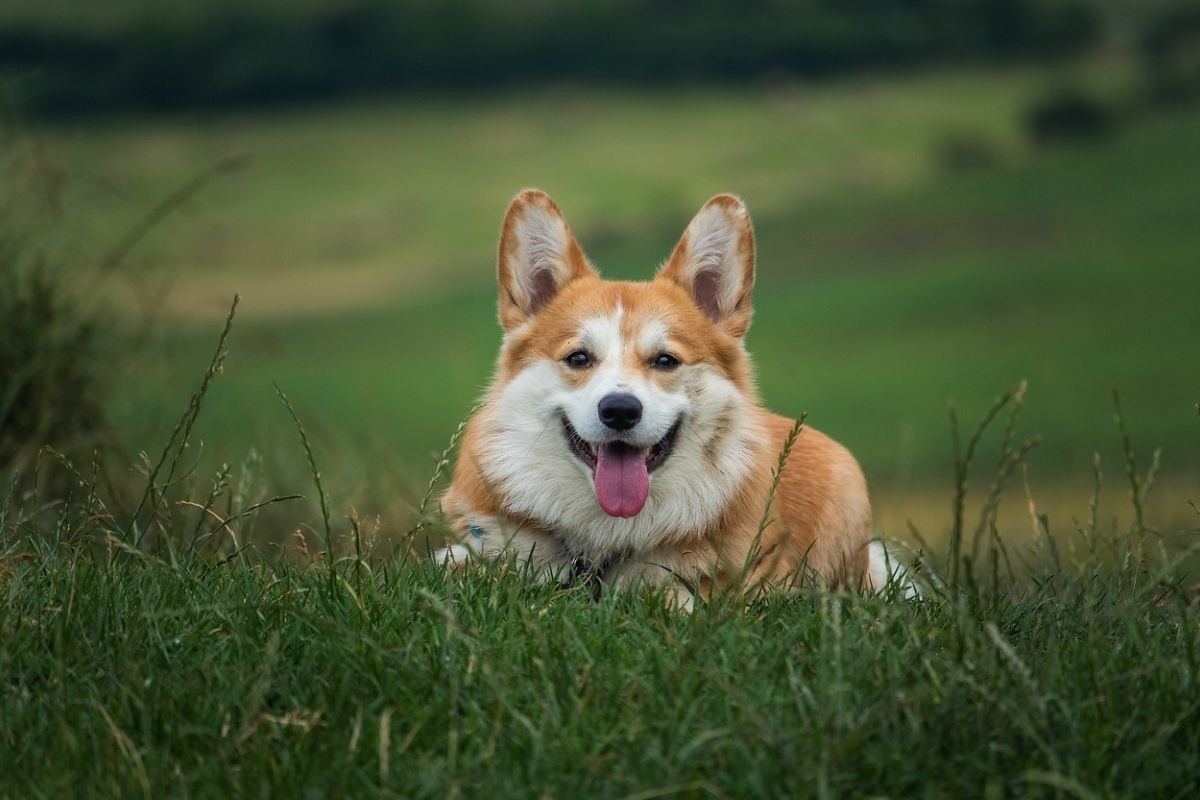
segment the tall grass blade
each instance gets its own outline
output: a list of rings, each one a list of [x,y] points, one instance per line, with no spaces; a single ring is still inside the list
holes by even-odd
[[[288,412],[298,433],[318,495],[322,517],[325,554],[329,577],[329,585],[331,600],[334,594],[336,584],[334,546],[328,503],[328,499],[307,433],[290,401],[278,384],[273,381],[273,385],[278,396]]]
[[[147,503],[152,501],[151,516],[155,511],[160,500],[156,495],[157,479],[168,458],[174,453],[164,484],[170,484],[180,457],[187,445],[194,425],[200,411],[203,399],[216,375],[220,372],[227,354],[225,347],[241,296],[235,294],[211,360],[198,389],[191,397],[182,417],[177,424],[160,457],[148,475],[145,489],[128,521],[124,534],[128,538]],[[137,532],[134,545],[138,547],[148,528],[148,524]]]
[[[975,429],[964,451],[961,445],[958,420],[953,404],[949,408],[949,414],[955,462],[955,485],[952,506],[953,523],[949,543],[949,583],[952,590],[957,590],[960,579],[966,496],[969,484],[970,469],[979,443],[984,433],[1020,387],[1018,387],[996,398]]]
[[[446,446],[440,454],[433,473],[430,478],[417,509],[414,523],[406,533],[404,541],[405,550],[410,550],[414,540],[428,523],[427,516],[428,507],[440,480],[451,461],[451,457],[456,450],[469,422],[482,406],[482,403],[476,403],[459,423],[450,438]]]
[[[807,412],[803,412],[793,424],[778,455],[777,462],[772,471],[772,479],[764,505],[763,512],[758,524],[756,533],[746,554],[740,579],[744,583],[760,562],[761,542],[764,533],[773,520],[771,516],[775,499],[783,471],[796,441],[801,433],[807,417]],[[798,570],[804,570],[807,560],[806,556]]]

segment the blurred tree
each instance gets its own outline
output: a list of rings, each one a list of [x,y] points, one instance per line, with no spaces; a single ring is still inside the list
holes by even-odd
[[[0,10],[0,72],[24,76],[15,85],[25,108],[63,115],[134,107],[163,110],[286,102],[375,89],[419,89],[569,80],[640,82],[747,79],[767,72],[817,76],[881,66],[951,59],[1006,59],[1073,52],[1093,41],[1100,30],[1098,5],[1087,0],[584,0],[298,0],[290,3],[181,0],[167,5],[118,0],[98,6],[86,0],[63,0]]]

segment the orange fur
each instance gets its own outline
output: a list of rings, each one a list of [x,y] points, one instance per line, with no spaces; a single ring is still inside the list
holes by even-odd
[[[864,587],[871,519],[865,479],[853,456],[834,440],[805,425],[789,453],[771,507],[767,509],[773,473],[793,422],[760,407],[751,366],[741,339],[750,323],[754,260],[754,234],[740,200],[725,194],[711,200],[681,239],[659,274],[650,283],[606,282],[591,267],[552,200],[536,190],[526,190],[512,202],[502,230],[498,257],[499,316],[506,335],[482,412],[469,423],[443,508],[456,532],[465,537],[472,519],[502,530],[507,545],[549,569],[571,549],[538,512],[514,514],[500,480],[489,479],[487,465],[506,422],[495,412],[507,387],[526,371],[543,366],[570,392],[591,381],[591,369],[571,370],[561,365],[565,356],[581,347],[581,320],[614,319],[625,347],[621,352],[621,373],[652,387],[686,396],[704,392],[708,374],[735,387],[738,404],[704,421],[704,439],[696,443],[696,459],[711,461],[712,474],[718,474],[718,456],[731,448],[736,428],[738,454],[752,465],[737,481],[720,511],[697,528],[665,531],[642,551],[624,560],[610,577],[614,583],[654,582],[697,587],[706,596],[719,584],[767,588],[816,579],[828,586]],[[637,342],[648,326],[664,331],[665,341],[648,352]],[[652,361],[662,347],[682,363],[677,371],[656,370]],[[545,436],[560,436],[549,422]],[[521,258],[536,260],[532,269]]]

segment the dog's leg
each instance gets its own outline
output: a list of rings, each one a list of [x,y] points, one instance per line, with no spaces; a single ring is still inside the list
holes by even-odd
[[[907,569],[885,545],[881,540],[874,540],[869,543],[868,558],[868,590],[875,593],[882,593],[890,586],[895,587],[901,597],[905,599],[919,598],[921,595],[919,589],[908,573]]]
[[[451,544],[434,552],[433,559],[436,563],[460,567],[473,560],[484,559],[505,562],[511,559],[518,570],[528,570],[537,580],[552,581],[561,579],[571,565],[571,557],[556,538],[538,529],[527,527],[516,527],[495,518],[472,518],[467,528],[468,535],[463,536],[460,543]]]
[[[432,555],[432,559],[436,564],[457,566],[464,565],[467,561],[469,557],[473,555],[473,551],[465,545],[459,544],[452,544],[434,551]]]
[[[661,548],[645,554],[621,560],[608,577],[607,582],[623,591],[640,588],[659,593],[668,607],[686,613],[691,613],[694,609],[696,598],[692,587],[687,586],[687,577],[705,574],[702,561],[696,557],[681,556],[677,551],[669,548]],[[697,585],[694,590],[704,593]]]

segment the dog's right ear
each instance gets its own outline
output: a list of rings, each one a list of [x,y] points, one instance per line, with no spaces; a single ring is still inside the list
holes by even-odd
[[[511,203],[506,214],[500,238],[498,258],[499,318],[505,332],[515,330],[541,309],[568,283],[578,278],[596,274],[589,264],[558,207],[548,195],[538,189],[526,189],[518,194]]]

